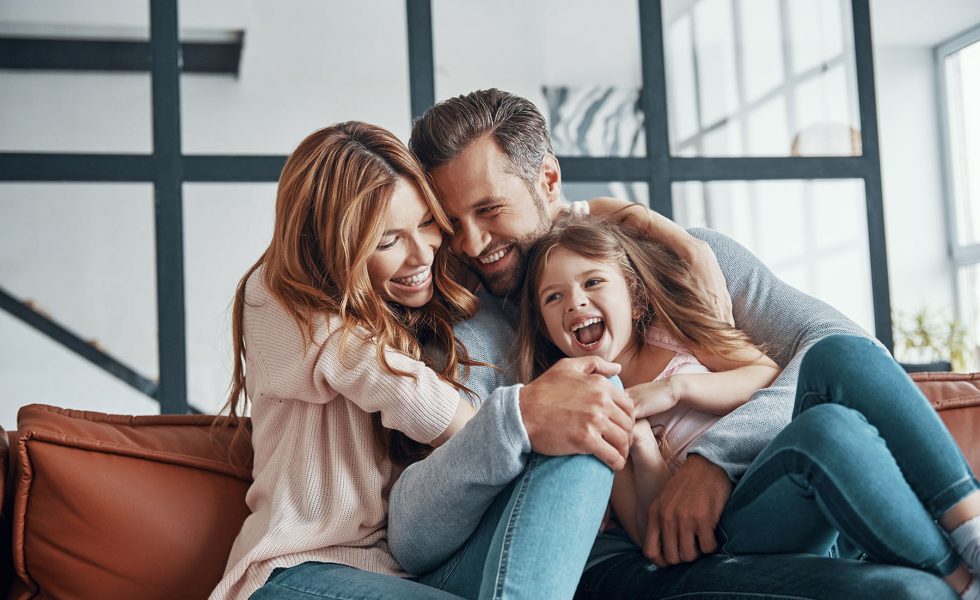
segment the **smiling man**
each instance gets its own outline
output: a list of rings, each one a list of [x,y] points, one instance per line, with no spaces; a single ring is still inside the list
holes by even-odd
[[[649,529],[643,550],[632,544],[620,529],[604,533],[595,540],[576,596],[586,598],[669,598],[719,593],[729,598],[791,597],[808,599],[956,597],[940,578],[912,569],[815,556],[781,555],[729,558],[717,553],[716,525],[734,486],[754,458],[791,419],[800,357],[815,341],[835,333],[866,334],[836,310],[782,283],[752,254],[725,236],[708,230],[686,231],[643,208],[621,211],[645,222],[651,232],[692,264],[708,294],[716,299],[716,318],[732,320],[756,342],[768,346],[783,372],[770,387],[756,393],[748,403],[721,419],[690,446],[690,455],[649,509]],[[457,335],[475,358],[506,367],[517,318],[513,300],[524,278],[527,249],[565,209],[606,215],[624,207],[608,198],[569,206],[561,198],[561,173],[541,112],[528,100],[491,88],[447,100],[429,109],[414,125],[410,146],[428,171],[454,228],[450,249],[482,284],[481,308],[474,320],[457,328]],[[481,516],[535,455],[589,454],[590,429],[563,417],[558,407],[586,407],[597,423],[605,422],[603,405],[581,397],[591,375],[577,372],[556,380],[553,368],[525,387],[513,386],[515,400],[507,405],[499,392],[472,380],[466,383],[484,400],[479,413],[461,432],[426,459],[407,468],[391,494],[389,533],[392,551],[408,572],[428,573],[477,536]],[[575,538],[562,545],[552,535],[539,551],[553,553],[556,570]],[[574,499],[586,489],[560,489],[552,501],[554,519],[562,514],[562,498]],[[549,530],[549,524],[525,519],[513,525],[514,531]],[[493,411],[498,422],[524,429],[513,442],[513,430],[489,423]],[[615,469],[619,463],[596,454]]]

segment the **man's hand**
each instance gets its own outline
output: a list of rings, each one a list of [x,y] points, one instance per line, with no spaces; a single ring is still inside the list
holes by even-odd
[[[702,554],[712,554],[718,549],[714,532],[722,511],[731,494],[733,484],[722,469],[699,455],[691,455],[669,481],[663,491],[650,506],[648,524],[643,551],[645,556],[660,567],[694,561]]]
[[[542,454],[555,456],[577,454],[593,454],[614,470],[622,470],[628,456],[634,419],[632,400],[605,378],[619,373],[620,366],[593,356],[562,359],[531,383],[523,387],[520,392],[521,415],[534,451]]]

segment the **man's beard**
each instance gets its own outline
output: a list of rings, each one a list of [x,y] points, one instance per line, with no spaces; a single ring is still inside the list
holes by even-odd
[[[546,207],[545,201],[529,183],[527,189],[534,203],[538,217],[538,225],[536,229],[522,238],[513,240],[508,244],[499,244],[494,251],[503,246],[512,245],[510,252],[515,253],[515,266],[511,271],[496,274],[492,276],[486,276],[477,268],[470,267],[485,288],[493,295],[499,297],[511,297],[516,298],[524,281],[527,269],[530,247],[551,228],[551,218]],[[493,253],[484,251],[482,255],[486,256]]]
[[[516,298],[524,281],[526,274],[531,246],[549,229],[550,224],[542,219],[539,223],[539,228],[524,237],[512,241],[507,244],[512,246],[510,252],[514,254],[513,261],[515,266],[511,270],[488,276],[478,269],[471,267],[471,269],[487,290],[494,296]],[[492,252],[486,252],[483,254],[492,254]]]

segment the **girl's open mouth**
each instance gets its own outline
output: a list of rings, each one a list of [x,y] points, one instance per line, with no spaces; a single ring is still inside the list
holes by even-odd
[[[579,346],[588,351],[596,349],[600,345],[605,332],[605,325],[603,319],[599,317],[591,317],[572,326],[571,332],[573,337]]]

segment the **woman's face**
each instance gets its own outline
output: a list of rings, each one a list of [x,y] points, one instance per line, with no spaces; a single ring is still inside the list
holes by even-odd
[[[635,333],[629,289],[620,268],[616,265],[589,259],[563,247],[555,247],[542,269],[537,300],[550,339],[568,357],[595,355],[610,361],[616,361],[623,351],[633,346]]]
[[[407,307],[417,308],[428,302],[433,295],[432,274],[431,269],[435,254],[442,242],[442,234],[422,196],[413,184],[404,179],[400,178],[391,198],[385,220],[384,231],[375,251],[369,259],[367,267],[372,287],[387,300],[392,301]]]

